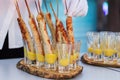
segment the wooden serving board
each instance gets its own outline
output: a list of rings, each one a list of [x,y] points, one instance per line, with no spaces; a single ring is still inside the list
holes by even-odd
[[[115,61],[112,63],[104,63],[104,61],[94,61],[93,59],[89,59],[87,55],[88,54],[84,54],[81,59],[83,63],[84,63],[96,66],[107,67],[120,68],[120,64],[117,64],[117,61]]]
[[[76,76],[82,72],[83,68],[82,66],[77,66],[77,69],[75,70],[70,71],[70,73],[60,73],[56,71],[51,71],[47,70],[44,68],[39,69],[34,66],[29,66],[25,64],[23,59],[19,61],[16,66],[17,66],[17,68],[23,71],[33,75],[45,78],[52,79],[68,79],[72,78]]]

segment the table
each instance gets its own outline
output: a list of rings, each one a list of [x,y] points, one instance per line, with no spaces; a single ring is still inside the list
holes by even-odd
[[[80,66],[81,64],[84,68],[82,73],[76,77],[72,79],[68,79],[71,80],[120,80],[120,67],[119,69],[113,68],[98,67],[85,64],[84,64],[80,62]],[[50,80],[52,79],[39,78],[41,77],[34,76],[24,72],[16,68],[16,65],[19,60],[21,60],[20,58],[18,59],[10,59],[0,60],[0,80]]]

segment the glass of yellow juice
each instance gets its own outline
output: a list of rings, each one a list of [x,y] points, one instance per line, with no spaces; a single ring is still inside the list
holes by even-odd
[[[31,42],[31,44],[30,44],[25,40],[23,40],[24,46],[24,62],[28,65],[35,66],[36,64],[36,56],[35,52],[34,47]]]
[[[115,34],[112,32],[107,33],[104,37],[105,37],[105,43],[104,44],[106,48],[105,47],[104,54],[104,61],[105,63],[112,62],[113,64],[114,56],[115,52],[116,54],[115,45],[116,41],[115,43],[116,38],[115,40]]]
[[[118,56],[117,63],[120,64],[120,51],[118,51],[117,54]]]
[[[116,35],[116,42],[115,46],[116,52],[117,55],[115,55],[115,59],[116,57],[117,56],[117,63],[120,64],[120,32],[117,32]]]
[[[45,56],[44,53],[42,53],[36,52],[36,64],[37,68],[43,68],[45,63],[44,64],[45,60]]]
[[[58,72],[63,73],[68,73],[70,70],[70,66],[69,68],[70,64],[70,60],[72,51],[72,45],[71,44],[57,43],[57,47],[58,57]]]
[[[71,43],[72,47],[72,52],[70,58],[70,68],[71,70],[75,70],[79,64],[80,58],[80,53],[81,41],[79,40],[77,41],[75,41],[72,45]]]
[[[45,60],[45,68],[48,70],[56,71],[57,69],[57,53],[55,47],[54,49],[52,45],[50,46],[46,44],[42,45],[44,46]]]
[[[107,46],[108,45],[105,45],[107,39],[106,38],[108,33],[111,33],[108,31],[102,31],[99,33],[100,37],[100,48],[102,51],[102,55],[101,55],[103,62],[104,60],[104,56],[105,50]]]
[[[87,45],[88,49],[87,54],[88,58],[90,59],[94,58],[93,49],[93,34],[96,32],[87,32]]]
[[[100,44],[101,46],[100,38],[100,34],[101,33],[97,32],[93,34],[93,47],[94,59],[96,61],[102,61],[103,60],[103,56],[101,47]]]

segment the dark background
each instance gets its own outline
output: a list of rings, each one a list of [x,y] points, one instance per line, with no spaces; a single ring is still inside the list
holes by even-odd
[[[98,8],[98,31],[105,31],[108,30],[106,31],[120,32],[120,0],[97,0]],[[108,10],[109,12],[107,16],[104,16],[103,10],[102,9],[102,5],[104,1],[107,1],[109,6],[108,5]]]
[[[0,59],[4,59],[15,58],[20,58],[24,56],[23,48],[11,49],[8,48],[9,44],[8,46],[8,34],[7,34],[4,44],[3,48],[4,49],[0,50]]]

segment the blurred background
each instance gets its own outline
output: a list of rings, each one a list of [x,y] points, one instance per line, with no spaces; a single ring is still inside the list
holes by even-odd
[[[98,20],[97,15],[98,17],[97,10],[97,2],[98,4],[97,0],[88,0],[88,7],[89,5],[88,14],[84,17],[73,17],[73,28],[74,32],[75,40],[81,40],[82,43],[81,48],[81,53],[83,53],[87,51],[87,46],[86,37],[86,33],[89,31],[97,31],[97,22]],[[64,26],[65,28],[66,26],[66,17],[64,13],[64,9],[63,5],[62,0],[58,0],[59,2],[59,6],[58,15],[59,19],[63,22]],[[49,3],[52,2],[53,6],[55,11],[57,12],[57,5],[56,3],[58,2],[51,0],[46,0],[49,12],[51,13],[53,22],[55,22],[55,19],[52,11],[50,7],[49,8]],[[42,6],[43,11],[46,12],[46,10],[44,4]],[[49,33],[49,30],[48,31]]]
[[[82,53],[86,52],[87,50],[86,33],[90,31],[108,31],[119,32],[120,30],[120,0],[87,0],[88,2],[89,9],[88,10],[88,14],[84,17],[73,17],[73,25],[75,38],[76,40],[80,40],[82,41],[81,52]],[[59,0],[59,14],[58,16],[60,19],[64,24],[65,25],[66,16],[64,14],[62,0]],[[56,1],[48,0],[46,0],[47,2],[48,8],[51,13],[53,17],[52,17],[54,22],[55,19],[51,10],[49,6],[49,3],[52,1],[53,6],[54,4],[54,8],[57,12],[57,8]],[[43,11],[46,11],[44,5],[42,7]]]
[[[88,1],[88,5],[89,7],[87,15],[84,17],[73,17],[73,26],[75,38],[75,40],[81,40],[82,43],[81,48],[81,53],[83,53],[87,52],[87,46],[86,33],[90,31],[108,31],[119,32],[120,30],[120,0],[86,0]],[[25,5],[24,0],[19,0],[19,4],[22,16],[24,20],[27,25],[28,26],[29,26],[27,20],[28,22],[28,13]],[[58,16],[60,20],[64,23],[64,26],[66,26],[66,17],[64,13],[64,10],[62,0],[58,0],[59,2]],[[57,4],[56,0],[46,0],[47,5],[48,9],[49,12],[51,13],[53,22],[55,23],[55,19],[53,15],[53,13],[50,8],[49,4],[51,1],[54,8],[55,12],[57,12]],[[29,5],[32,13],[33,13],[36,18],[37,15],[37,11],[35,7],[34,0],[28,0]],[[3,51],[0,51],[0,53],[6,53],[6,51],[10,53],[12,54],[9,54],[14,56],[13,51],[8,49],[8,43],[7,39],[8,37],[7,35],[6,39],[3,49]],[[45,14],[47,12],[44,4],[42,4],[42,10]],[[18,27],[17,19],[16,21],[17,15],[16,10],[15,12],[15,25],[16,23]],[[9,7],[9,5],[8,5],[10,0],[6,0],[6,7]],[[5,16],[3,16],[2,15],[0,20],[1,22],[4,17]],[[0,10],[2,14],[2,11],[4,12],[4,11],[8,9],[6,8],[7,9],[1,10]],[[49,31],[48,29],[49,36],[51,36]],[[20,53],[24,53],[22,52],[17,52]],[[0,6],[2,6],[2,2],[1,4]],[[3,57],[3,55],[0,56]]]

